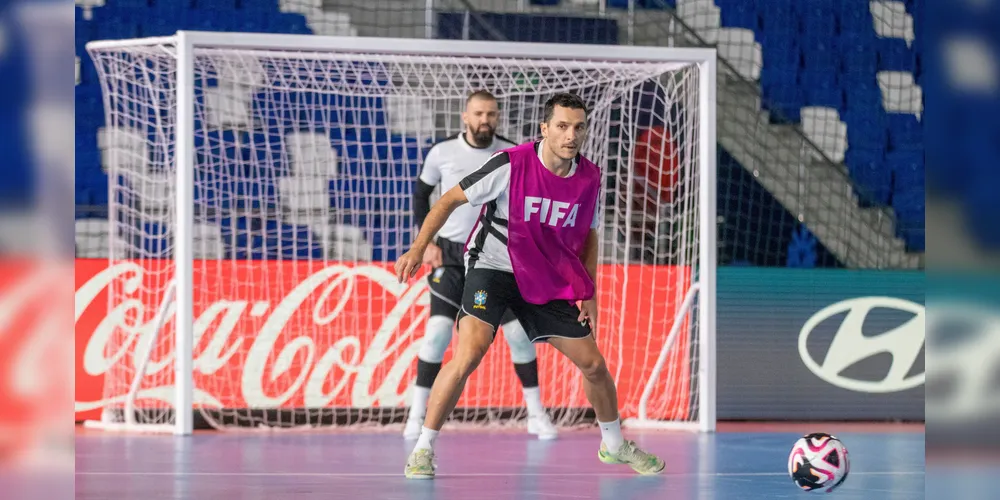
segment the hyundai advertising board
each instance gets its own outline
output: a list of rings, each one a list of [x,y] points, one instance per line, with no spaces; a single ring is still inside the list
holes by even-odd
[[[924,275],[920,272],[785,269],[777,268],[719,268],[717,305],[718,419],[837,420],[897,420],[920,421],[924,420]]]

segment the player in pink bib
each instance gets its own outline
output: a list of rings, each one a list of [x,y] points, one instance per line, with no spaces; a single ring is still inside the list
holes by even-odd
[[[422,264],[424,250],[452,212],[465,203],[483,208],[466,245],[466,277],[460,313],[458,346],[451,361],[443,366],[432,387],[423,428],[404,470],[407,478],[434,478],[434,443],[447,415],[454,409],[468,379],[488,350],[505,311],[510,308],[532,342],[546,341],[566,356],[581,370],[586,395],[594,408],[603,437],[597,455],[603,463],[628,465],[641,474],[658,474],[665,468],[663,460],[642,450],[622,436],[618,411],[616,387],[595,341],[593,329],[597,325],[596,282],[599,214],[597,210],[602,178],[601,169],[578,153],[587,135],[587,113],[583,101],[573,94],[557,94],[545,104],[541,139],[497,152],[480,168],[443,195],[429,212],[411,249],[397,260],[395,268],[400,283],[413,277]]]

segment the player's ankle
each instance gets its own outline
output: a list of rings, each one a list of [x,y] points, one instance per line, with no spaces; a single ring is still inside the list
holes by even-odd
[[[433,450],[434,443],[439,432],[426,427],[422,427],[420,435],[414,449],[415,451],[422,449]]]
[[[624,439],[621,430],[620,423],[620,419],[616,419],[611,422],[598,422],[601,430],[602,440],[608,452],[613,454],[618,452],[624,443]]]

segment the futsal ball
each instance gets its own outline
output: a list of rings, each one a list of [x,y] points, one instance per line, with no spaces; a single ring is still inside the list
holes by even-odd
[[[805,491],[817,491],[830,492],[842,485],[848,476],[849,470],[849,462],[848,451],[842,442],[834,436],[824,433],[813,433],[800,438],[794,445],[791,451],[788,462],[788,470],[795,484]]]

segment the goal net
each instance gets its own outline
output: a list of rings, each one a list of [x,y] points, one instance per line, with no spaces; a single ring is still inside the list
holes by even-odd
[[[714,161],[714,139],[706,145],[705,68],[688,52],[665,49],[632,57],[625,48],[591,48],[410,40],[404,41],[263,35],[191,33],[168,38],[93,43],[87,47],[100,75],[107,123],[101,133],[110,182],[110,281],[101,355],[107,362],[102,420],[94,426],[136,429],[221,428],[283,428],[400,424],[408,407],[429,299],[426,270],[407,284],[396,283],[391,265],[414,238],[411,198],[423,156],[434,141],[462,131],[460,116],[469,93],[484,88],[497,96],[503,113],[498,133],[518,142],[537,137],[543,102],[555,92],[576,92],[590,105],[590,132],[583,152],[605,170],[597,340],[618,385],[622,417],[630,422],[711,429],[711,345],[706,345],[705,300],[696,291],[714,271],[702,224],[710,223],[711,182],[703,173]],[[523,422],[521,393],[505,342],[497,342],[468,383],[451,421],[495,426]],[[593,422],[578,370],[547,344],[538,345],[542,399],[560,426]]]

